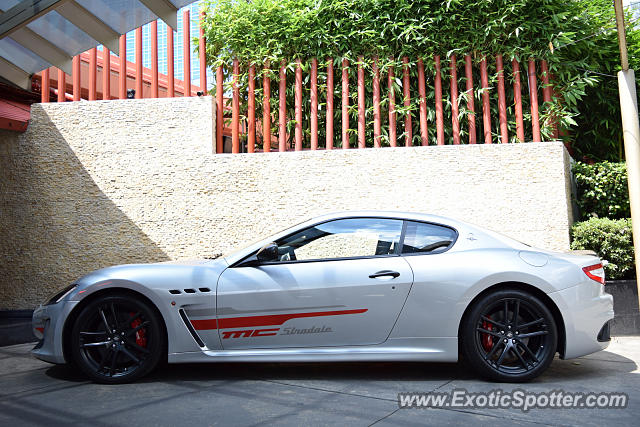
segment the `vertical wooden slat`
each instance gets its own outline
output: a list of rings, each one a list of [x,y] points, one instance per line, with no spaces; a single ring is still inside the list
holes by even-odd
[[[531,114],[532,124],[533,142],[541,142],[541,137],[539,119],[538,101],[537,84],[536,69],[535,64],[535,60],[531,59],[528,62],[529,90],[530,94]]]
[[[435,77],[434,81],[435,97],[436,120],[437,140],[437,145],[444,145],[444,118],[442,98],[442,91],[441,68],[441,60],[439,55],[434,55],[435,69]]]
[[[364,76],[364,72],[363,63],[364,59],[361,55],[358,59],[357,82],[358,117],[358,148],[360,149],[365,148],[366,144],[366,140],[365,115],[365,97]]]
[[[270,98],[271,94],[270,87],[271,83],[270,74],[270,63],[266,60],[263,71],[263,124],[262,128],[263,140],[263,152],[269,152],[271,147],[271,121]]]
[[[102,72],[103,76],[102,91],[102,100],[111,100],[111,87],[110,83],[111,77],[111,62],[110,64],[111,56],[111,52],[107,48],[103,46],[103,65]]]
[[[255,65],[251,64],[249,68],[248,79],[248,117],[247,115],[248,125],[247,150],[250,154],[255,152],[255,129],[256,125],[255,108]]]
[[[342,62],[342,108],[341,115],[342,137],[342,149],[349,149],[349,80],[348,72],[349,62],[347,59],[343,59]]]
[[[459,98],[458,93],[457,64],[457,59],[455,54],[452,54],[450,58],[450,90],[452,107],[452,128],[453,144],[457,145],[460,144],[459,109],[458,102]]]
[[[42,81],[41,82],[41,103],[48,103],[50,96],[50,75],[49,68],[42,71],[41,76]]]
[[[167,97],[175,97],[175,80],[174,57],[174,32],[171,27],[167,26],[167,72],[168,78]]]
[[[541,60],[541,69],[543,84],[544,85],[543,92],[543,102],[548,103],[552,102],[553,94],[553,89],[551,85],[551,77],[549,71],[548,64],[546,60]],[[551,117],[552,138],[558,139],[559,135],[557,123],[555,117]]]
[[[73,56],[72,67],[73,93],[73,100],[78,102],[81,98],[81,66],[80,55]]]
[[[302,75],[301,60],[297,58],[296,62],[295,77],[295,119],[296,121],[294,138],[295,136],[295,151],[299,151],[302,150]]]
[[[151,60],[151,98],[158,98],[159,94],[158,83],[158,24],[157,19],[151,22],[150,34]]]
[[[318,97],[317,88],[318,66],[317,58],[312,59],[310,80],[311,90],[310,132],[310,142],[311,150],[317,150],[318,146]]]
[[[329,150],[333,149],[334,125],[333,117],[334,111],[334,80],[333,59],[329,58],[327,62],[327,91],[326,114],[326,149]]]
[[[482,91],[483,126],[484,140],[485,144],[492,144],[491,126],[489,86],[488,79],[487,65],[486,56],[483,57],[480,63],[480,72]]]
[[[127,74],[126,35],[122,35],[119,39],[119,58],[120,62],[119,67],[119,81],[118,94],[120,99],[126,99],[127,95]]]
[[[381,121],[380,98],[380,74],[378,66],[378,58],[374,56],[372,65],[373,69],[373,99],[374,131],[374,148],[381,148]]]
[[[63,70],[59,69],[58,70],[58,74],[57,91],[58,89],[57,100],[59,102],[65,102],[66,100],[66,74]]]
[[[507,113],[505,89],[505,84],[503,60],[503,55],[496,55],[496,66],[498,77],[498,99],[499,121],[501,137],[501,143],[508,143],[508,136]]]
[[[394,82],[395,78],[394,73],[394,66],[390,66],[388,73],[388,79],[387,84],[388,88],[389,110],[389,142],[391,147],[396,147],[397,145],[396,115],[395,106],[395,99]]]
[[[184,92],[183,96],[191,96],[191,62],[190,57],[191,53],[190,44],[190,11],[187,9],[183,11],[183,68]]]
[[[233,61],[233,82],[232,117],[232,153],[240,153],[239,128],[239,88],[238,84],[239,74],[239,62],[236,57]]]
[[[514,58],[512,61],[512,67],[514,83],[514,102],[515,106],[516,126],[517,139],[521,142],[524,142],[525,138],[524,129],[523,115],[522,98],[521,86],[520,73],[521,75],[519,62]]]
[[[426,101],[426,94],[425,77],[423,60],[420,57],[417,62],[418,76],[419,98],[419,117],[421,140],[421,146],[428,146],[428,131]]]
[[[88,100],[93,101],[97,100],[97,49],[95,47],[89,50],[89,79],[88,96]]]
[[[224,114],[224,106],[223,104],[224,100],[223,96],[224,90],[224,74],[222,65],[217,67],[216,74],[216,153],[223,153],[224,149],[224,138],[223,134]]]
[[[403,66],[403,104],[405,108],[409,108],[411,103],[410,96],[410,84],[408,56],[407,58],[406,56],[402,58]],[[409,111],[405,117],[404,124],[405,142],[405,146],[408,147],[412,145],[412,119],[411,114]]]
[[[142,28],[138,27],[135,31],[135,65],[136,69],[135,84],[135,98],[139,99],[143,98],[143,56],[142,33]]]
[[[204,26],[205,12],[201,10],[200,14],[199,33],[199,59],[200,77],[199,81],[200,85],[200,89],[205,95],[207,92],[207,81],[206,48],[206,40],[204,34]]]
[[[281,152],[286,151],[287,133],[286,135],[287,130],[286,127],[287,123],[286,116],[286,64],[283,59],[279,72],[279,151]]]
[[[465,55],[465,70],[466,84],[467,106],[469,113],[467,114],[468,122],[469,144],[476,144],[477,136],[475,114],[475,102],[474,98],[475,96],[473,88],[473,79],[472,60],[471,55]]]

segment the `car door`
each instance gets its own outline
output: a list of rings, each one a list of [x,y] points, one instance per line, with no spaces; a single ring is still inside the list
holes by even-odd
[[[401,220],[382,218],[347,218],[320,223],[288,236],[277,242],[279,254],[278,261],[249,266],[238,265],[225,270],[219,279],[217,293],[218,330],[223,348],[228,349],[337,346],[377,344],[386,340],[405,302],[413,281],[413,273],[405,259],[399,256],[399,245],[403,224]]]

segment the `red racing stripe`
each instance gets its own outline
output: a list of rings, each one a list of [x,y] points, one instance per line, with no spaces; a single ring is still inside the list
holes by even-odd
[[[368,311],[368,309],[357,309],[353,310],[330,311],[322,312],[295,313],[272,315],[226,318],[220,319],[217,323],[215,319],[194,320],[190,321],[196,330],[226,329],[230,328],[251,327],[263,326],[280,325],[291,319],[299,318],[344,315],[351,314],[359,314]]]

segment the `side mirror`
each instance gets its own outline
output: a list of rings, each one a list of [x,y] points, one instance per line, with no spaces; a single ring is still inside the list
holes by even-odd
[[[271,242],[262,247],[256,254],[256,259],[260,262],[268,262],[279,261],[279,253],[278,246],[275,242]]]

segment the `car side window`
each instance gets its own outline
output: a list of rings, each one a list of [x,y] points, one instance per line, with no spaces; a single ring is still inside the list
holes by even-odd
[[[433,224],[411,221],[407,221],[406,230],[402,250],[402,254],[415,253],[436,253],[445,251],[456,239],[456,232],[450,228]]]
[[[399,243],[402,229],[402,220],[375,218],[350,218],[331,221],[311,227],[284,238],[277,242],[281,261],[296,261],[359,257],[394,254]]]

